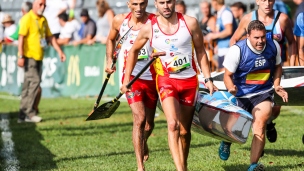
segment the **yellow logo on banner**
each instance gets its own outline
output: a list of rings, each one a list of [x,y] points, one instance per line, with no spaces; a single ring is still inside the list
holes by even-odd
[[[80,76],[79,61],[79,57],[78,55],[74,56],[72,55],[70,58],[68,68],[67,85],[68,86],[70,86],[74,84],[77,86],[81,85],[80,84]]]
[[[113,87],[115,84],[114,76],[111,76],[109,80],[108,79],[108,84],[112,85]],[[104,62],[104,67],[102,68],[106,69],[107,65],[107,58],[105,55]],[[106,72],[103,72],[103,78],[106,78],[107,74]]]

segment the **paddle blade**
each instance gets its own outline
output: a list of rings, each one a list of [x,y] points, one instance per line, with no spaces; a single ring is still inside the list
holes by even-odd
[[[87,121],[94,120],[105,119],[110,117],[116,110],[119,106],[120,105],[120,101],[113,102],[111,101],[106,103],[105,103],[97,108],[86,120]]]

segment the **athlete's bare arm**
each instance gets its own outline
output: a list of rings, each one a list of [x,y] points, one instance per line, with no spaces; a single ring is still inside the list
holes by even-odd
[[[106,44],[106,51],[107,63],[106,72],[109,73],[113,73],[115,70],[115,68],[111,69],[112,62],[113,52],[115,48],[117,36],[118,36],[120,27],[127,14],[119,14],[114,17],[109,33],[108,38]]]
[[[273,80],[274,78],[273,82],[274,80],[274,88],[277,94],[283,98],[281,99],[285,102],[288,102],[288,95],[287,93],[280,84],[282,73],[282,68],[281,64],[277,65],[276,64]]]
[[[192,35],[192,41],[193,41],[197,59],[199,65],[203,73],[205,78],[209,78],[211,77],[210,72],[209,64],[207,55],[204,47],[203,40],[203,36],[202,32],[199,27],[199,25],[196,19],[192,17],[184,15],[185,20],[187,25],[189,28]],[[211,82],[209,80],[206,85],[210,92],[212,94],[214,90],[214,85],[209,83]]]
[[[136,39],[135,40],[133,45],[128,54],[128,59],[126,63],[126,67],[125,72],[123,83],[125,86],[128,82],[129,84],[131,74],[133,70],[138,59],[138,53],[150,38],[152,33],[151,26],[151,24],[147,24],[143,26],[139,32],[139,33]],[[121,90],[124,94],[127,90],[123,85]]]
[[[295,60],[297,55],[298,55],[296,42],[294,38],[292,27],[291,28],[292,23],[288,16],[286,14],[282,13],[281,12],[279,20],[281,28],[285,29],[284,30],[285,36],[287,38],[288,44],[288,53],[290,60],[290,65],[293,66],[295,65]]]
[[[229,71],[229,70],[225,68],[224,77],[224,83],[226,87],[226,88],[228,91],[229,92],[234,95],[236,95],[237,91],[237,89],[233,82],[233,74],[235,74]]]
[[[237,29],[234,33],[230,40],[230,46],[234,45],[235,43],[241,39],[245,32],[246,32],[247,28],[248,25],[251,20],[252,14],[250,13],[248,14],[246,14],[241,20]]]

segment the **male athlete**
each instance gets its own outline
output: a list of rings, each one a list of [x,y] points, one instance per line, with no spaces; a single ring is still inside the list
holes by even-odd
[[[251,144],[250,165],[247,171],[264,171],[264,166],[258,162],[265,145],[265,129],[267,121],[271,116],[273,101],[273,95],[274,91],[280,96],[281,96],[284,102],[288,102],[288,93],[280,86],[280,82],[282,73],[280,45],[276,41],[270,38],[266,38],[266,30],[264,24],[258,20],[254,20],[249,23],[247,33],[247,39],[239,41],[234,45],[230,47],[223,64],[225,67],[224,82],[227,90],[236,96],[237,100],[237,105],[242,108],[251,113],[253,117],[253,121],[252,125],[253,129],[253,139]],[[230,147],[231,143],[222,142],[219,151],[220,158],[223,160],[228,160],[230,153]]]
[[[255,20],[259,20],[265,25],[267,38],[271,38],[275,40],[279,43],[282,50],[281,51],[282,64],[287,61],[285,39],[286,37],[288,44],[288,52],[291,66],[295,66],[295,58],[297,54],[297,46],[294,37],[292,27],[292,22],[286,14],[273,9],[273,7],[275,0],[257,0],[256,2],[258,6],[258,10],[252,12],[246,15],[242,18],[240,23],[237,29],[232,37],[230,41],[230,45],[232,45],[239,41],[246,30],[248,25],[250,21]],[[272,122],[280,113],[281,106],[274,106],[272,111],[272,115],[267,123],[266,132],[267,139],[272,143],[276,141],[277,137],[277,132],[275,128],[275,123]]]
[[[143,73],[139,79],[132,85],[131,91],[127,92],[126,95],[127,99],[133,114],[133,132],[132,134],[133,144],[136,156],[138,171],[144,171],[144,162],[149,159],[147,141],[154,127],[154,117],[158,96],[157,94],[155,81],[152,75],[152,70],[149,69]],[[129,0],[127,3],[131,11],[130,13],[120,14],[114,17],[108,38],[107,44],[107,65],[106,72],[109,73],[115,72],[116,68],[111,68],[112,64],[112,58],[117,35],[123,35],[133,26],[132,30],[128,34],[124,42],[118,55],[118,60],[124,60],[124,67],[125,69],[125,64],[128,59],[128,53],[132,46],[141,28],[146,24],[151,22],[151,19],[156,15],[146,12],[148,0]],[[132,74],[131,78],[137,74],[149,60],[149,56],[152,52],[150,45],[147,42],[140,50],[137,54],[138,61]]]
[[[132,48],[130,49],[123,84],[121,88],[121,92],[127,92],[126,84],[131,80],[132,71],[136,70],[136,67],[138,59],[137,55],[147,42],[152,46],[155,52],[166,52],[166,56],[161,56],[154,64],[155,69],[157,74],[156,79],[156,86],[162,105],[163,110],[166,116],[168,128],[168,142],[171,153],[177,171],[187,171],[187,161],[191,138],[191,133],[190,129],[194,112],[194,106],[196,102],[196,98],[198,91],[198,85],[197,70],[194,59],[196,57],[198,62],[205,77],[206,87],[210,90],[211,94],[215,88],[212,81],[209,70],[208,59],[204,47],[203,40],[203,36],[196,19],[192,17],[175,12],[175,0],[155,0],[155,5],[160,15],[152,19],[151,23],[144,26],[141,30]]]

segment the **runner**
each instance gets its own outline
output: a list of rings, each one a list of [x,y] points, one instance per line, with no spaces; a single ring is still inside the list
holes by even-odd
[[[224,77],[224,82],[227,90],[236,96],[237,100],[237,105],[251,113],[253,117],[253,134],[254,134],[251,146],[250,164],[248,171],[264,170],[264,166],[258,162],[265,145],[265,128],[267,120],[270,118],[273,104],[273,86],[276,93],[281,96],[284,102],[288,102],[288,96],[286,91],[280,86],[280,82],[282,73],[280,45],[275,40],[266,38],[266,30],[264,24],[258,20],[254,20],[249,23],[247,31],[247,39],[241,41],[230,47],[229,51],[224,61],[225,70]],[[231,143],[226,142],[222,142],[219,149],[219,155],[222,160],[227,160],[230,155],[230,147]]]
[[[273,7],[275,0],[270,0],[266,1],[262,0],[257,0],[257,5],[259,6],[258,10],[252,12],[246,15],[242,18],[240,23],[237,29],[232,37],[230,41],[230,45],[232,45],[239,41],[246,30],[248,25],[250,21],[255,20],[259,20],[264,24],[266,28],[267,34],[266,34],[268,38],[272,38],[277,41],[280,45],[282,50],[281,53],[282,63],[287,61],[286,50],[284,43],[286,37],[288,44],[288,52],[291,66],[294,66],[295,62],[295,58],[297,54],[297,46],[294,37],[292,29],[292,23],[288,16],[285,14],[275,10],[273,10]],[[277,118],[280,113],[281,106],[274,106],[272,110],[272,116],[267,123],[266,135],[268,140],[272,143],[276,141],[277,137],[277,132],[275,128],[275,123],[271,122],[276,118]]]
[[[166,56],[161,56],[154,64],[155,69],[157,74],[156,78],[157,84],[157,88],[164,112],[167,120],[168,130],[168,140],[170,151],[176,167],[178,171],[187,171],[187,161],[191,138],[191,133],[190,129],[194,112],[194,105],[196,101],[196,96],[198,92],[198,86],[197,69],[194,60],[194,49],[196,53],[197,60],[206,79],[206,85],[211,94],[216,87],[214,86],[210,75],[208,61],[203,42],[203,36],[196,19],[192,17],[175,12],[175,0],[155,0],[155,5],[160,16],[153,18],[151,24],[146,25],[142,28],[129,53],[125,76],[121,90],[123,92],[131,91],[126,88],[126,84],[131,80],[131,74],[138,60],[136,56],[148,41],[156,52],[166,52]]]
[[[152,71],[148,70],[133,84],[131,91],[125,94],[133,114],[133,130],[132,134],[133,140],[133,144],[136,156],[138,171],[144,170],[144,162],[148,160],[149,154],[147,143],[148,138],[151,134],[154,127],[154,116],[158,97],[155,87],[155,81],[152,75]],[[107,43],[107,65],[106,72],[109,73],[115,72],[116,68],[111,69],[112,63],[112,56],[118,34],[123,35],[132,26],[133,26],[124,43],[118,56],[118,60],[124,60],[124,64],[126,63],[129,51],[133,44],[140,30],[146,23],[150,23],[152,18],[156,15],[145,12],[146,10],[148,0],[129,0],[127,3],[131,11],[130,13],[117,15],[114,19],[110,31]],[[139,59],[133,72],[132,73],[132,77],[136,75],[145,65],[149,60],[149,56],[152,52],[149,44],[146,44],[140,51],[136,57]]]

